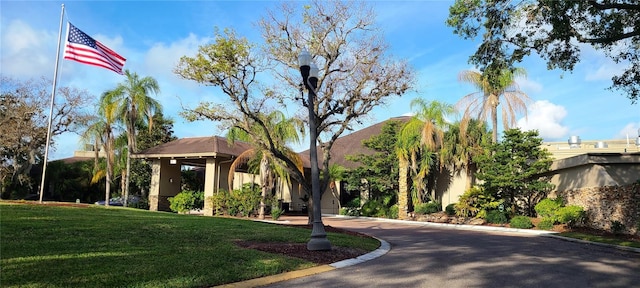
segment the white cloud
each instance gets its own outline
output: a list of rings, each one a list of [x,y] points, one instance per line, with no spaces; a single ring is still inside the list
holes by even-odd
[[[519,119],[517,125],[519,127],[523,130],[538,130],[541,137],[546,140],[555,140],[567,136],[569,129],[568,127],[562,125],[562,121],[567,115],[566,109],[562,106],[554,104],[546,100],[537,101],[529,107],[528,117]]]
[[[527,78],[520,78],[516,79],[516,83],[518,83],[520,90],[521,90],[528,94],[540,92],[543,90],[543,85],[538,82],[531,80]]]
[[[155,43],[146,54],[145,59],[145,68],[149,71],[153,71],[155,76],[159,73],[163,76],[169,78],[176,78],[175,74],[173,74],[173,70],[182,56],[192,56],[196,54],[199,46],[209,42],[210,38],[199,38],[193,34],[189,34],[189,36],[167,45],[163,43]]]
[[[610,81],[613,76],[622,74],[626,68],[627,64],[626,62],[616,63],[601,50],[597,50],[588,44],[580,44],[579,46],[581,50],[581,60],[575,67],[581,67],[585,70],[584,75],[584,81]],[[621,42],[615,46],[614,50],[624,49],[624,43]]]
[[[602,80],[609,81],[615,75],[619,75],[623,73],[625,65],[621,64],[617,64],[610,60],[608,61],[604,61],[598,66],[589,68],[585,76],[585,81],[598,81]]]
[[[640,122],[635,122],[637,123],[629,123],[626,125],[616,134],[614,139],[626,139],[627,135],[629,138],[634,139],[639,136]]]
[[[12,20],[2,33],[1,39],[0,50],[2,66],[2,74],[5,74],[20,77],[33,77],[52,74],[55,60],[55,43],[57,43],[57,36],[45,31],[36,31],[28,24],[20,20]]]

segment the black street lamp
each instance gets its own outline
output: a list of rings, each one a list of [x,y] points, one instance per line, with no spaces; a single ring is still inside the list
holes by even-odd
[[[311,174],[312,204],[313,226],[311,238],[307,244],[307,249],[313,251],[331,250],[331,245],[327,237],[321,217],[321,202],[320,179],[317,154],[317,130],[316,117],[314,109],[319,70],[316,65],[312,63],[312,57],[307,50],[303,50],[298,56],[300,71],[303,79],[303,83],[308,92],[309,129],[310,133],[310,156]]]

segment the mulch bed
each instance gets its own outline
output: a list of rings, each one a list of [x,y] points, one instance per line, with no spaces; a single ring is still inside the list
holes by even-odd
[[[271,242],[237,241],[235,243],[240,247],[258,250],[271,253],[280,254],[301,259],[321,265],[335,263],[343,260],[355,258],[369,252],[361,249],[345,247],[333,246],[331,251],[308,251],[306,243],[293,243]],[[330,232],[346,234],[361,237],[370,237],[361,233],[346,230],[330,226],[325,225],[325,231]],[[313,225],[287,225],[293,227],[297,227],[311,230]]]

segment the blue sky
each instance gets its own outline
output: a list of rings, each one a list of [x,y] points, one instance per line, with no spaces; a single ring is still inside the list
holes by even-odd
[[[180,79],[172,72],[180,56],[195,54],[199,45],[210,43],[215,27],[231,27],[239,34],[256,43],[262,42],[255,24],[264,14],[265,9],[277,9],[279,3],[274,1],[70,1],[65,4],[65,24],[68,20],[80,29],[127,58],[125,68],[144,76],[152,76],[159,81],[161,93],[155,97],[164,105],[164,115],[173,118],[175,136],[182,137],[225,135],[215,124],[210,122],[188,123],[178,115],[182,106],[193,107],[201,101],[221,101],[226,98],[218,90]],[[582,55],[582,60],[573,72],[548,71],[544,62],[534,55],[518,66],[526,69],[528,78],[518,80],[520,87],[533,101],[526,120],[519,116],[519,125],[526,129],[538,129],[545,141],[565,141],[572,135],[578,135],[584,140],[625,139],[627,134],[634,140],[640,127],[640,105],[634,105],[620,92],[607,90],[612,75],[621,71],[622,67],[613,63],[597,51],[586,49]],[[457,77],[460,71],[474,69],[467,61],[480,42],[460,39],[444,24],[451,1],[370,1],[377,14],[377,24],[381,28],[390,47],[389,51],[395,58],[407,59],[418,75],[416,91],[402,97],[390,99],[388,106],[376,108],[363,125],[370,125],[393,117],[410,113],[409,102],[416,97],[455,104],[461,97],[475,91],[470,85],[458,82]],[[22,79],[45,77],[52,78],[62,1],[6,1],[0,1],[1,66],[0,72],[4,75]],[[60,60],[58,86],[72,86],[87,90],[97,98],[102,92],[113,88],[123,80],[122,76],[105,69],[66,60]],[[50,160],[70,157],[80,146],[77,134],[67,133],[56,138],[56,149],[52,150]],[[304,150],[304,143],[296,150]]]

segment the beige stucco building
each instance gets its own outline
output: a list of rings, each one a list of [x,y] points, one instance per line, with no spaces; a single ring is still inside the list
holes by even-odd
[[[199,167],[204,170],[205,198],[212,196],[222,189],[231,190],[240,188],[243,183],[259,183],[259,177],[240,171],[234,172],[233,183],[229,185],[228,180],[230,164],[238,155],[251,148],[249,144],[240,141],[230,144],[224,137],[207,137],[185,138],[148,149],[133,156],[137,158],[146,159],[152,166],[152,175],[149,199],[151,210],[169,210],[168,198],[177,195],[180,191],[180,176],[182,167]],[[600,187],[613,187],[630,185],[640,180],[640,150],[635,140],[582,141],[579,137],[570,137],[567,142],[546,142],[541,146],[550,152],[554,160],[550,172],[546,173],[555,187],[550,196],[564,195],[569,191],[578,191]],[[356,168],[359,164],[348,160],[346,155],[369,154],[374,152],[363,146],[362,141],[380,133],[383,125],[388,121],[407,121],[410,117],[396,117],[370,126],[339,138],[335,141],[331,154],[332,163],[350,169]],[[434,194],[436,199],[443,207],[456,202],[467,186],[467,178],[464,171],[454,172],[444,170],[438,174]],[[276,195],[290,211],[303,211],[306,204],[302,199],[305,193],[295,182],[290,184],[279,182],[276,188]],[[336,181],[322,196],[322,214],[338,214],[341,207],[341,195],[345,186]],[[308,174],[308,151],[302,151],[300,155]],[[213,215],[211,204],[206,201],[204,215]],[[580,200],[582,205],[591,205],[588,200]],[[360,195],[362,199],[367,199],[366,193]],[[322,152],[318,156],[322,160]]]
[[[212,196],[221,189],[231,190],[240,188],[243,183],[259,183],[259,177],[239,171],[234,172],[233,185],[229,185],[228,180],[230,164],[241,153],[251,148],[249,144],[237,141],[230,145],[225,138],[217,136],[207,137],[183,138],[142,151],[132,157],[147,160],[152,168],[152,176],[149,194],[150,210],[169,211],[169,205],[168,198],[177,195],[181,191],[180,182],[181,169],[188,167],[197,167],[204,170],[204,176],[205,198]],[[356,168],[358,164],[346,159],[346,155],[354,155],[360,153],[374,153],[361,145],[362,141],[380,133],[383,125],[388,121],[407,121],[410,117],[397,117],[376,124],[339,138],[335,141],[331,154],[332,164],[337,164],[348,169]],[[463,192],[466,184],[466,175],[462,174],[447,173],[439,176],[435,196],[445,206],[456,201]],[[295,182],[290,184],[279,182],[276,188],[276,195],[291,211],[303,211],[307,204],[301,199],[306,195]],[[322,196],[322,214],[338,214],[341,207],[341,195],[345,186],[336,181]],[[308,150],[300,153],[307,170],[309,166],[308,157]],[[213,215],[211,204],[205,201],[204,215]],[[360,195],[366,199],[367,195]],[[322,153],[318,156],[321,160]]]
[[[640,179],[640,147],[634,139],[624,140],[626,139],[613,140],[583,141],[576,136],[569,138],[567,142],[548,142],[543,144],[543,148],[547,149],[551,154],[554,161],[551,167],[551,172],[547,175],[552,175],[551,182],[556,186],[555,191],[562,191],[590,187],[619,186],[632,184]]]
[[[244,183],[253,183],[260,184],[260,179],[255,175],[240,171],[230,172],[231,163],[242,153],[251,148],[248,143],[237,141],[232,144],[225,138],[217,136],[205,137],[184,138],[150,148],[132,156],[135,158],[144,159],[152,166],[152,175],[149,196],[150,211],[169,211],[169,203],[168,198],[176,195],[181,192],[181,169],[204,169],[204,195],[206,199],[221,190],[231,190],[240,188]],[[290,210],[299,211],[305,209],[306,205],[302,199],[305,194],[296,183],[287,184],[282,181],[278,181],[276,189],[276,195]],[[327,191],[323,198],[323,213],[337,213],[340,204],[334,200],[339,198],[339,189],[334,191]],[[205,201],[204,215],[213,215],[213,209],[211,201]],[[229,173],[234,173],[232,186],[229,182]],[[306,160],[306,167],[310,166]]]
[[[550,181],[555,187],[548,197],[562,197],[568,205],[576,205],[581,207],[585,210],[587,219],[586,225],[593,228],[611,231],[614,223],[620,223],[624,229],[623,233],[634,234],[640,234],[640,139],[596,141],[579,141],[579,137],[572,137],[563,143],[546,143],[542,146],[550,151],[554,159],[550,171],[543,175],[550,176]]]

